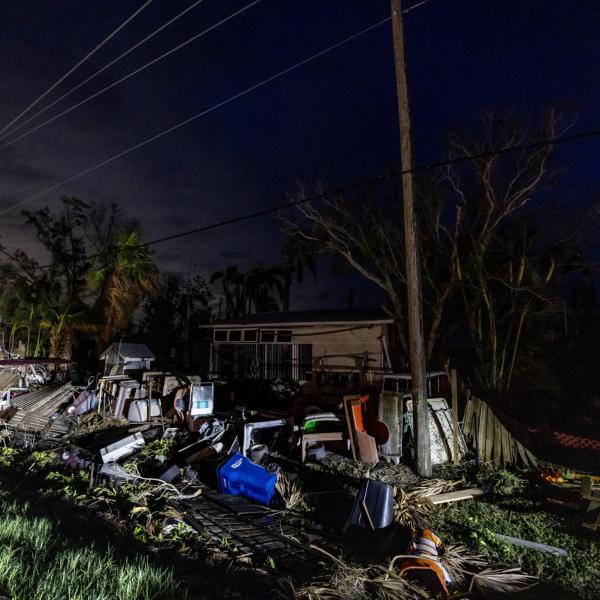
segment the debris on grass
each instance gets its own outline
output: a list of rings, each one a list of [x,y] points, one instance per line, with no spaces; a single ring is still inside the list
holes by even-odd
[[[520,568],[492,568],[490,567],[472,575],[471,583],[468,590],[476,589],[483,593],[504,594],[514,594],[525,590],[539,583],[539,579],[537,577],[523,573]]]
[[[284,473],[286,472],[280,470],[278,473],[278,478],[276,484],[276,489],[282,499],[287,510],[293,510],[303,499],[303,495],[301,483],[298,478],[292,479]]]
[[[434,506],[430,500],[430,497],[452,490],[458,482],[451,482],[439,479],[432,479],[412,488],[407,491],[399,489],[396,495],[394,512],[395,516],[395,521],[399,524],[410,529],[420,529],[428,526],[428,516]]]

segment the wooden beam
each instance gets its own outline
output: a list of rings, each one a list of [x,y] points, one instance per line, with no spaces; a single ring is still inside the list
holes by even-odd
[[[483,490],[479,488],[474,488],[472,489],[468,489],[445,493],[435,495],[428,497],[432,504],[436,505],[471,499],[484,494]]]

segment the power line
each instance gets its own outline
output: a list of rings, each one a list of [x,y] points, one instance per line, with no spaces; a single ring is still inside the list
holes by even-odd
[[[420,165],[407,169],[393,172],[360,180],[347,186],[330,188],[326,191],[310,196],[230,219],[156,239],[142,244],[146,246],[153,245],[233,224],[284,210],[315,201],[321,200],[334,193],[347,192],[372,184],[402,176],[409,173],[416,173],[470,161],[502,155],[522,150],[533,149],[546,146],[600,137],[600,129],[582,132],[569,135],[531,142],[526,144],[518,144],[491,151],[457,157],[449,159]]]
[[[17,132],[28,123],[46,112],[54,106],[94,79],[106,70],[118,62],[139,47],[151,39],[194,8],[204,0],[197,0],[193,4],[188,7],[150,34],[93,74],[67,92],[11,130],[0,136],[0,140],[8,137]],[[0,147],[0,150],[6,147],[41,128],[82,105],[77,104],[66,111],[43,123],[19,137],[12,140],[4,146]],[[197,38],[197,36],[195,36],[183,44],[156,59],[158,61],[165,57],[170,53],[176,51]],[[405,14],[429,2],[431,0],[422,0],[422,1],[410,7],[402,12]],[[141,71],[138,70],[130,74],[120,81],[113,84],[117,85],[121,82],[136,74]],[[112,85],[96,93],[99,95],[112,87]],[[84,103],[96,97],[95,95],[86,99]],[[143,70],[154,63],[151,63],[141,69]]]
[[[299,62],[223,101],[153,136],[91,167],[20,202],[0,211],[0,215],[4,214],[31,201],[104,166],[150,143],[231,102],[310,62],[350,41],[391,20],[390,16],[376,23]],[[255,1],[214,26],[213,28],[251,7],[261,0]],[[406,13],[430,1],[424,0],[406,9],[403,13]]]
[[[0,131],[0,136],[18,120],[35,106],[61,83],[78,68],[92,56],[130,22],[146,8],[154,0],[148,0],[122,23],[83,58],[60,78],[10,122]]]
[[[348,185],[332,187],[323,192],[239,216],[152,240],[141,245],[146,247],[188,236],[216,229],[262,216],[274,213],[304,204],[321,200],[330,195],[343,192],[349,192],[362,187],[403,176],[408,173],[415,173],[480,159],[503,155],[529,149],[534,149],[546,146],[578,141],[600,137],[600,129],[595,129],[562,136],[535,141],[523,144],[516,144],[493,150],[456,157],[450,159],[418,165],[408,169],[362,179]],[[33,267],[30,270],[41,270],[51,268],[52,264]],[[4,273],[8,274],[14,274],[26,271],[22,269]],[[99,256],[99,253],[88,256],[90,260]]]
[[[3,135],[0,140],[10,136],[30,122],[47,111],[54,106],[97,77],[102,73],[118,62],[151,39],[203,2],[203,0],[196,0],[195,2],[182,11],[137,43],[100,69],[78,84],[70,90],[37,112]]]
[[[18,136],[0,147],[0,151],[4,149],[57,120],[63,116],[73,111],[141,72],[185,47],[194,41],[214,30],[252,7],[263,0],[254,0],[254,1],[190,38],[145,64],[98,91],[75,104]]]
[[[5,214],[10,211],[92,172],[156,140],[161,138],[218,109],[281,77],[306,64],[374,29],[389,21],[391,17],[388,17],[350,36],[271,76],[220,102],[173,126],[158,133],[127,149],[52,186],[0,211],[0,215]],[[255,0],[254,4],[261,0]]]

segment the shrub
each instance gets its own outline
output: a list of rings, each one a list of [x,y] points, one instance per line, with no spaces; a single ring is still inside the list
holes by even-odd
[[[519,494],[524,490],[526,482],[522,477],[504,468],[497,468],[492,465],[484,464],[480,469],[476,476],[477,483],[481,486],[484,491],[489,492],[497,496],[511,496]]]

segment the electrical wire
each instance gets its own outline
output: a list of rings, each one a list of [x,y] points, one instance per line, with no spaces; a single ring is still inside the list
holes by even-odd
[[[330,195],[352,191],[368,185],[378,183],[399,177],[409,173],[416,173],[495,156],[499,156],[528,149],[534,149],[546,146],[586,140],[600,137],[600,129],[595,129],[522,144],[516,144],[498,149],[479,153],[460,156],[448,159],[415,166],[409,169],[395,171],[385,174],[369,177],[344,186],[336,186],[317,194],[273,206],[268,208],[181,232],[146,242],[140,245],[147,247],[191,235],[216,229],[262,216],[278,212],[304,204],[321,200]],[[54,264],[48,264],[3,273],[7,275],[51,268]],[[92,254],[87,259],[97,258],[100,254]],[[14,258],[0,248],[0,251],[14,260]]]
[[[464,162],[502,155],[518,151],[552,145],[595,138],[600,136],[600,128],[531,142],[524,144],[516,144],[499,149],[455,157],[450,159],[417,165],[409,169],[397,171],[360,180],[352,184],[340,187],[334,187],[324,192],[243,215],[145,242],[142,246],[150,246],[187,236],[215,229],[281,211],[307,203],[320,200],[331,194],[349,191],[371,184],[403,176],[404,174],[431,170]],[[328,47],[225,100],[139,143],[63,181],[1,211],[0,216],[14,209],[112,162],[125,155],[180,128],[197,119],[229,103],[306,64],[348,42],[389,21],[392,17],[388,17]],[[29,270],[39,270],[51,268],[52,264],[33,267]],[[425,0],[402,12],[408,12],[430,1]],[[4,273],[9,274],[24,272],[24,269]],[[87,257],[91,259],[98,257],[97,254]]]
[[[93,49],[86,55],[75,65],[61,77],[41,95],[28,106],[18,115],[11,120],[0,132],[0,136],[24,115],[28,112],[35,106],[92,56],[120,31],[146,8],[150,5],[153,0],[148,0],[122,23]]]
[[[158,133],[127,149],[52,186],[0,211],[0,216],[10,211],[88,174],[156,140],[161,138],[218,109],[281,77],[302,66],[315,60],[325,54],[389,21],[392,17],[388,17],[348,37],[275,74],[212,106],[173,126]]]
[[[167,51],[121,78],[59,113],[9,141],[1,146],[0,151],[10,146],[80,107],[134,76],[144,71],[150,67],[178,51],[239,15],[263,0],[254,0],[252,2],[235,12],[176,46]]]
[[[456,157],[449,159],[415,166],[409,169],[394,171],[388,174],[370,177],[342,187],[333,187],[324,192],[285,203],[208,225],[163,237],[144,243],[143,246],[149,246],[222,227],[269,214],[278,212],[304,204],[321,200],[332,194],[351,191],[368,185],[403,176],[409,173],[416,173],[431,170],[475,160],[498,156],[524,150],[600,137],[600,129],[596,129],[523,144],[518,144],[484,152]]]
[[[121,60],[175,22],[205,0],[196,0],[195,2],[182,11],[127,50],[64,94],[27,119],[21,122],[18,126],[13,128],[0,137],[0,139],[7,138],[36,118],[46,112],[54,106],[97,77],[102,73]]]

